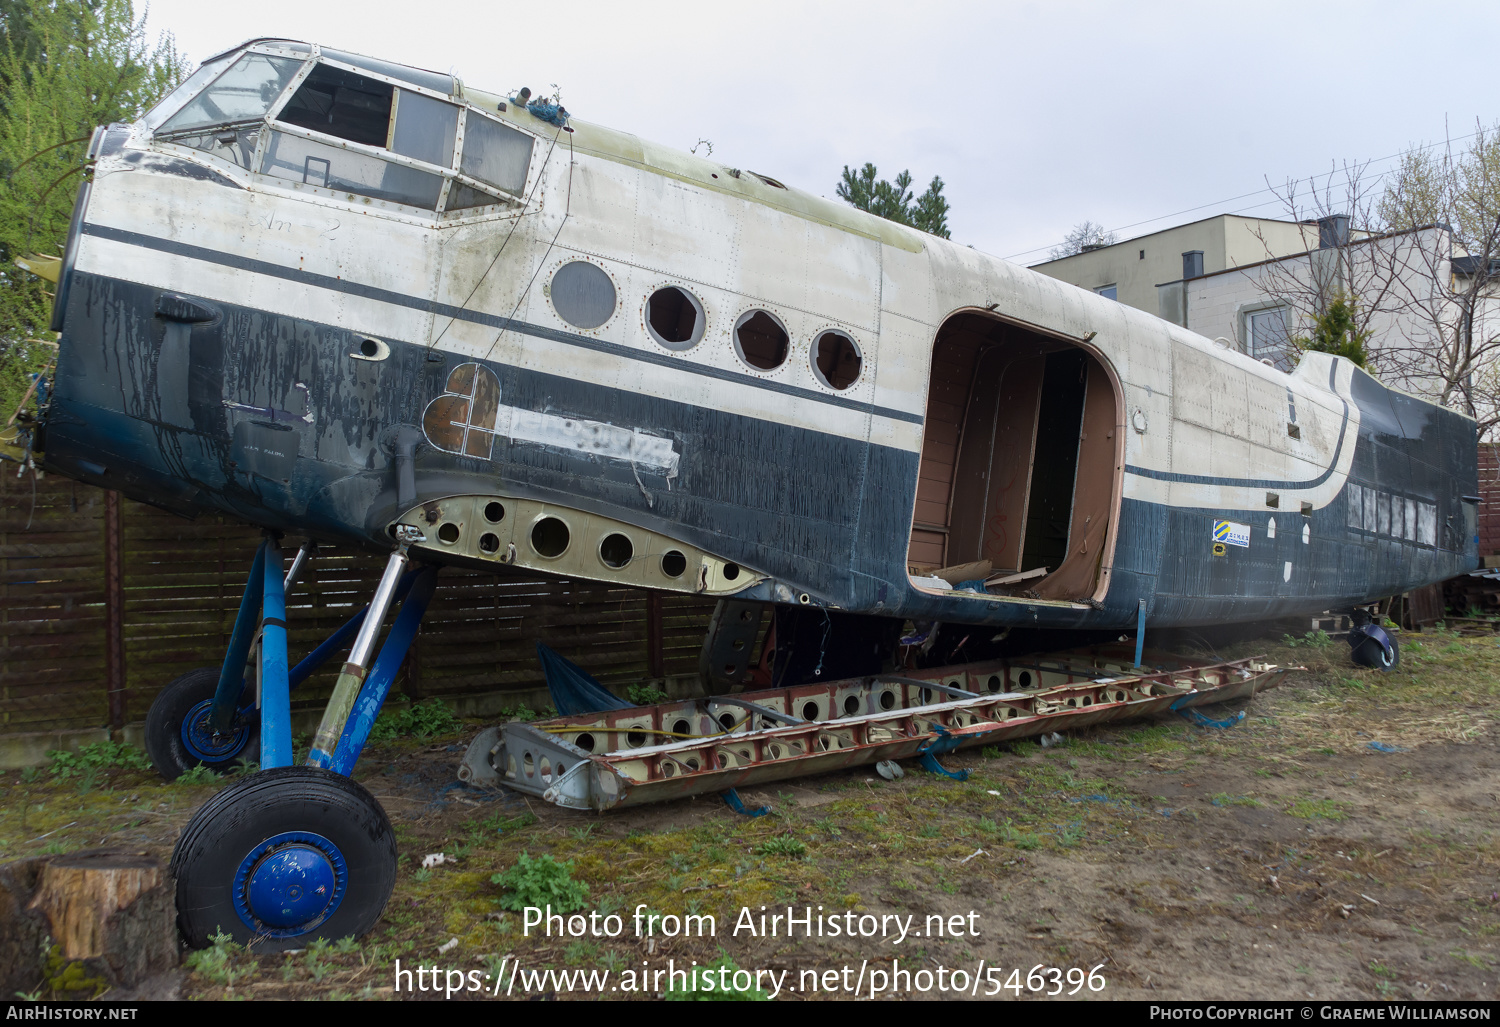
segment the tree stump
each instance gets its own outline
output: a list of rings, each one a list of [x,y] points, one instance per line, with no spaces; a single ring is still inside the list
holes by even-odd
[[[40,984],[44,991],[88,997],[109,988],[131,987],[179,964],[174,917],[174,887],[169,873],[156,859],[143,853],[99,848],[66,855],[32,858],[0,868],[0,958],[8,992],[35,990]]]

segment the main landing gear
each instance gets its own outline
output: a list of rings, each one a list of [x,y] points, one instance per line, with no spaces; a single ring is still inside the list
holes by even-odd
[[[378,921],[394,886],[397,855],[392,825],[374,796],[349,777],[434,592],[437,567],[411,566],[406,549],[421,533],[403,525],[372,602],[296,666],[288,670],[285,594],[313,549],[304,545],[284,578],[279,541],[269,536],[258,550],[222,668],[193,670],[169,684],[153,704],[147,720],[147,745],[156,766],[169,780],[200,764],[219,771],[258,757],[260,769],[227,786],[198,810],[181,835],[172,858],[180,933],[189,945],[203,948],[221,931],[264,952],[301,947],[313,939],[363,935]],[[353,643],[303,766],[293,766],[289,693],[343,646]],[[377,655],[376,646],[387,612],[399,600],[401,608]],[[253,649],[259,650],[254,689],[245,680]]]

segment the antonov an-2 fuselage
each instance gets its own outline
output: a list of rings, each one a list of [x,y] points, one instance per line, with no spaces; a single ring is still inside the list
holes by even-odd
[[[1309,352],[1289,375],[1157,318],[976,251],[784,186],[771,177],[682,153],[432,73],[299,42],[258,41],[212,59],[141,121],[100,129],[91,145],[92,180],[80,191],[58,291],[59,362],[42,444],[47,468],[186,514],[218,510],[271,529],[387,547],[398,523],[421,529],[420,559],[555,573],[650,588],[949,622],[1084,628],[1134,626],[1142,599],[1151,625],[1200,624],[1347,607],[1475,567],[1476,438],[1472,419],[1387,388],[1348,361]],[[988,578],[1020,577],[982,591],[934,573],[966,563]]]

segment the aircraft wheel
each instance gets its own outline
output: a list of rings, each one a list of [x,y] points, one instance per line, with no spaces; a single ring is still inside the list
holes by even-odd
[[[1366,636],[1351,649],[1351,659],[1356,665],[1388,672],[1399,666],[1399,649],[1397,641],[1391,638],[1391,650],[1388,655],[1380,641],[1372,637]]]
[[[190,948],[205,948],[220,931],[241,944],[254,941],[259,952],[299,948],[318,937],[333,939],[366,934],[380,918],[395,884],[397,856],[394,832],[382,807],[366,789],[348,778],[322,768],[287,767],[258,772],[223,789],[200,808],[184,830],[173,853],[179,931]]]
[[[156,770],[168,781],[197,766],[203,765],[217,772],[229,770],[244,757],[255,761],[259,751],[258,726],[253,723],[237,723],[230,732],[216,735],[207,724],[220,674],[219,668],[199,668],[183,674],[165,686],[153,702],[147,715],[145,729],[145,747]]]

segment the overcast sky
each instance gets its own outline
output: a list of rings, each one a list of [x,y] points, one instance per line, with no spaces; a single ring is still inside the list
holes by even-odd
[[[312,0],[274,4],[151,0],[150,31],[169,30],[193,63],[250,37],[278,34],[453,73],[477,88],[549,92],[555,82],[572,115],[685,150],[710,139],[714,158],[832,198],[842,166],[874,162],[885,178],[909,168],[919,190],[936,174],[945,180],[953,240],[1022,262],[1036,262],[1074,225],[1088,218],[1128,237],[1222,212],[1282,213],[1265,186],[1328,171],[1334,163],[1373,160],[1366,178],[1375,179],[1406,146],[1472,134],[1476,120],[1500,121],[1494,62],[1500,37],[1500,4],[1468,3],[1072,3],[719,3],[492,2],[463,4]]]

